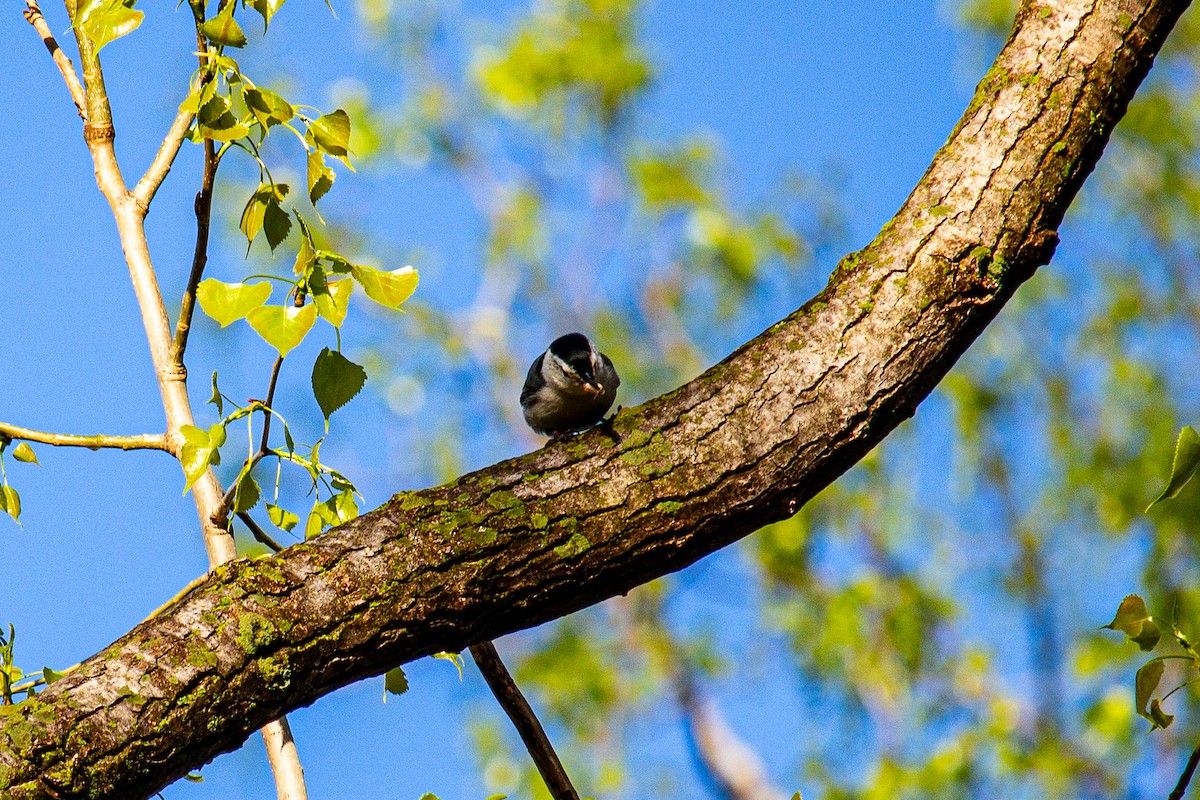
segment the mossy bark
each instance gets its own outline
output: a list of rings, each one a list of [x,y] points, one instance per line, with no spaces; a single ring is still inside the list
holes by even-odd
[[[845,258],[819,295],[693,382],[617,417],[618,443],[599,430],[426,491],[402,494],[353,522],[269,559],[222,564],[201,585],[33,699],[0,710],[0,788],[5,798],[143,798],[220,753],[236,748],[261,724],[349,683],[436,651],[452,651],[570,613],[691,563],[766,523],[788,517],[907,418],[1024,280],[1054,253],[1057,227],[1186,2],[1061,0],[1023,5],[1008,42],[956,128],[898,214],[866,249]]]

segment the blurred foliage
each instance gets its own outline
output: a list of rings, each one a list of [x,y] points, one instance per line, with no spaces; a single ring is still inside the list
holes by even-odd
[[[910,423],[793,517],[692,569],[502,644],[518,652],[516,673],[583,792],[608,798],[694,795],[706,769],[646,737],[646,731],[684,713],[678,686],[685,680],[716,696],[788,694],[788,708],[763,710],[769,730],[730,723],[767,761],[775,784],[817,798],[1161,796],[1195,734],[1193,686],[1166,701],[1176,723],[1150,742],[1137,735],[1133,653],[1096,632],[1121,597],[1136,590],[1183,611],[1200,607],[1199,495],[1192,486],[1146,515],[1144,509],[1162,490],[1178,428],[1198,418],[1196,348],[1200,345],[1198,104],[1196,13],[1187,13],[1063,229],[1057,260],[1028,283]],[[677,385],[792,309],[821,284],[845,244],[836,175],[786,176],[766,197],[739,196],[718,140],[699,131],[666,143],[648,137],[645,115],[658,71],[642,33],[643,5],[632,0],[544,0],[499,26],[466,19],[457,5],[429,0],[358,0],[385,78],[339,89],[335,101],[356,120],[350,145],[364,173],[425,169],[448,179],[474,217],[475,245],[469,257],[447,256],[406,306],[403,337],[381,333],[364,360],[376,391],[407,425],[403,443],[409,480],[439,480],[538,442],[523,429],[515,400],[526,366],[553,336],[574,328],[589,332],[620,368],[626,406]],[[486,791],[536,798],[547,796],[509,726],[483,699],[471,722]],[[996,48],[1011,24],[1015,3],[971,0],[955,9],[982,48]],[[324,206],[332,248],[375,262],[396,261],[386,242]]]

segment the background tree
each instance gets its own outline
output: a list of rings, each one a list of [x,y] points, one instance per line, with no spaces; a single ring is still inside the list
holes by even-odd
[[[1157,492],[1178,424],[1166,411],[1190,383],[1173,349],[1148,347],[1168,330],[1176,343],[1185,312],[1142,316],[1140,305],[1158,289],[1171,304],[1189,295],[1161,278],[1132,293],[1119,272],[1108,285],[1114,301],[1090,310],[1078,298],[1106,295],[1050,286],[1061,273],[1092,289],[1096,269],[1071,262],[1064,247],[1050,276],[1045,271],[1017,297],[1023,318],[1007,312],[936,401],[862,466],[793,520],[759,534],[743,549],[625,600],[567,619],[534,639],[520,679],[543,687],[542,702],[584,748],[571,766],[600,794],[679,793],[678,753],[660,762],[625,745],[666,715],[674,718],[681,687],[706,687],[705,674],[732,681],[740,663],[803,676],[810,688],[789,695],[811,708],[811,730],[753,742],[787,788],[825,783],[829,793],[984,793],[1022,781],[1047,794],[1087,793],[1099,785],[1152,793],[1173,776],[1137,782],[1134,759],[1169,765],[1170,759],[1134,746],[1128,668],[1097,668],[1126,652],[1094,638],[1068,643],[1110,618],[1115,599],[1132,588],[1128,571],[1108,576],[1114,551],[1136,564],[1134,538],[1164,524],[1134,514]],[[636,37],[638,17],[633,5],[550,6],[492,38],[494,48],[468,60],[439,7],[363,5],[363,14],[402,58],[406,104],[373,99],[362,86],[342,86],[337,101],[363,120],[352,149],[383,167],[392,153],[457,172],[488,225],[483,274],[473,303],[430,297],[403,322],[400,337],[386,320],[361,341],[379,343],[368,370],[393,407],[408,413],[421,391],[438,403],[451,389],[468,398],[407,469],[405,481],[418,486],[517,449],[476,420],[511,418],[521,369],[553,331],[576,326],[594,330],[640,398],[676,384],[794,306],[829,270],[827,243],[838,233],[825,207],[804,202],[782,213],[776,201],[760,213],[723,194],[705,145],[644,145],[635,123],[654,69]],[[498,790],[521,792],[501,729],[475,725],[486,778]],[[745,623],[748,608],[762,608],[762,636],[732,637],[716,622],[695,642],[696,616]],[[1182,516],[1150,567],[1187,570]],[[1163,185],[1187,175],[1186,134],[1178,133],[1178,150],[1158,174]],[[336,248],[354,253],[388,252],[348,226]],[[948,481],[943,453],[955,417],[961,424],[954,481]],[[1117,219],[1071,227],[1111,248]],[[1164,103],[1145,128],[1159,137],[1183,116]],[[735,593],[731,612],[696,600],[732,585],[756,587]],[[1116,537],[1100,548],[1087,534],[1097,510]],[[772,264],[801,258],[815,252],[812,272],[776,270]],[[853,763],[831,757],[840,735],[855,743]],[[432,425],[423,409],[415,423],[392,425],[399,437]],[[1011,565],[1011,581],[990,583],[980,578]],[[1050,345],[1030,343],[1030,330],[1053,330]],[[130,614],[119,633],[157,603],[165,592]],[[580,196],[591,198],[581,218],[566,212]],[[1082,370],[1072,339],[1091,345]],[[399,349],[405,355],[391,376],[382,370]],[[1067,673],[1072,660],[1093,671],[1083,678]],[[524,323],[530,308],[554,324]],[[1014,656],[1014,631],[1029,659]],[[1129,203],[1142,214],[1163,204]],[[1156,200],[1171,196],[1149,179]],[[1085,420],[1113,418],[1099,431]],[[1153,378],[1170,363],[1172,380]],[[226,281],[244,276],[232,262]],[[321,208],[336,228],[338,211]],[[1094,562],[1096,579],[1079,580]]]

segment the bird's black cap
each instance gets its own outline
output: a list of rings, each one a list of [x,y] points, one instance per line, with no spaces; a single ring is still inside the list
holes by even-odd
[[[574,332],[562,336],[554,340],[549,347],[549,351],[555,356],[573,368],[578,375],[586,380],[590,380],[592,376],[591,352],[590,341],[586,336],[580,333]]]

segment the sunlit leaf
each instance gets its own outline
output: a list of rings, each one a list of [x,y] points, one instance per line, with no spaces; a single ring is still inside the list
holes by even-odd
[[[389,308],[398,309],[412,294],[418,286],[418,274],[410,265],[388,272],[361,265],[351,265],[351,273],[363,288],[368,297],[376,302]]]
[[[333,112],[322,116],[310,124],[309,131],[316,146],[325,152],[338,157],[347,157],[349,153],[348,148],[351,129],[350,117],[343,109],[338,109]]]
[[[264,306],[253,310],[247,316],[248,323],[259,335],[276,349],[281,356],[285,356],[302,341],[314,324],[317,316],[317,310],[315,304],[309,304],[299,308],[292,306]]]
[[[434,653],[433,658],[449,661],[456,667],[460,680],[462,680],[464,663],[463,657],[459,653],[443,652]]]
[[[68,673],[56,671],[49,667],[43,667],[43,678],[48,686],[64,677]]]
[[[7,513],[18,523],[21,511],[21,503],[19,494],[16,489],[8,485],[2,485],[0,488],[0,511]]]
[[[1161,638],[1161,629],[1150,615],[1143,599],[1134,593],[1123,599],[1113,620],[1102,628],[1123,632],[1144,651],[1152,651]]]
[[[1152,721],[1154,727],[1164,729],[1170,726],[1174,719],[1174,716],[1166,713],[1161,708],[1160,700],[1154,698],[1150,703],[1148,718]]]
[[[270,520],[276,527],[289,532],[293,530],[299,522],[299,516],[279,506],[272,504],[266,504],[266,509]]]
[[[25,442],[20,442],[14,449],[12,455],[18,461],[28,463],[34,463],[40,466],[35,453],[30,445]]]
[[[1183,427],[1178,436],[1176,446],[1170,478],[1167,486],[1159,496],[1146,507],[1147,512],[1161,501],[1176,497],[1183,488],[1191,479],[1200,465],[1200,435],[1189,425]]]
[[[389,693],[398,696],[402,695],[408,691],[409,687],[407,678],[402,668],[398,666],[389,670],[385,673],[384,694],[383,699],[385,703]]]
[[[281,203],[290,190],[288,184],[261,184],[248,201],[243,211],[239,226],[249,243],[253,242],[259,231],[265,229],[269,244],[272,250],[286,237],[291,225],[290,216],[281,208]]]
[[[259,501],[261,492],[257,483],[251,475],[245,474],[238,483],[234,501],[234,511],[238,513],[251,510]]]
[[[314,150],[307,155],[307,184],[310,201],[314,206],[331,188],[336,178],[334,170],[325,164],[324,155],[320,150]]]
[[[212,393],[207,403],[215,405],[219,416],[223,416],[223,398],[218,386],[218,371],[214,369],[212,377]]]
[[[216,423],[206,430],[190,425],[181,425],[180,432],[184,439],[180,459],[186,480],[184,491],[185,493],[206,470],[209,466],[220,463],[218,450],[226,441],[226,431],[222,424]]]
[[[97,52],[112,41],[129,33],[139,27],[144,17],[143,12],[134,9],[135,0],[80,0],[75,10],[74,27],[90,41]]]
[[[312,374],[312,386],[314,394],[326,420],[337,410],[355,397],[365,384],[367,375],[363,367],[347,359],[339,352],[324,348],[315,361]]]
[[[202,310],[223,327],[247,316],[249,312],[263,305],[269,298],[272,292],[272,286],[266,281],[249,284],[241,283],[232,284],[222,282],[213,278],[207,278],[198,285],[196,295]],[[213,391],[220,414],[220,396],[216,386],[216,380],[214,372]]]
[[[262,126],[266,128],[289,121],[294,118],[295,112],[291,104],[275,93],[269,90],[255,87],[247,89],[244,94],[246,106]]]
[[[264,25],[264,34],[268,28],[271,19],[278,10],[284,4],[285,0],[249,0],[249,5],[263,17]]]
[[[246,37],[239,24],[234,18],[237,3],[232,0],[227,2],[217,15],[201,24],[198,30],[213,44],[238,48],[244,47],[247,42]]]
[[[336,327],[341,327],[347,315],[349,302],[353,289],[354,284],[353,280],[337,280],[326,283],[324,292],[313,295],[319,314]]]
[[[201,106],[197,114],[197,133],[201,136],[224,142],[233,141],[247,136],[250,131],[249,126],[240,120],[234,115],[229,101],[226,97],[215,95]]]
[[[1137,671],[1135,679],[1135,707],[1138,714],[1154,723],[1147,709],[1147,705],[1156,690],[1164,672],[1164,663],[1157,658],[1150,661]]]
[[[204,778],[200,773],[196,772],[192,772],[184,775],[184,779],[190,782],[196,783],[200,783],[204,782]],[[234,4],[231,1],[230,5]]]

